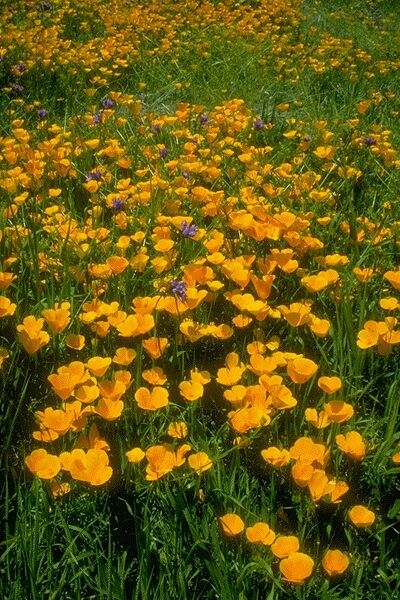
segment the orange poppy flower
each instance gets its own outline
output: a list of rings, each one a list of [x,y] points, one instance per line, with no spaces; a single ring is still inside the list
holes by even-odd
[[[299,460],[292,466],[291,473],[294,480],[299,487],[306,487],[311,480],[313,476],[315,470],[313,466],[308,462],[304,462]]]
[[[314,502],[318,502],[324,495],[328,493],[331,489],[328,478],[324,470],[320,469],[315,469],[311,477],[307,483],[307,487],[309,491],[311,497]]]
[[[142,378],[151,385],[155,386],[156,385],[162,385],[167,382],[167,378],[163,370],[159,367],[154,367],[154,368],[146,370],[142,372]]]
[[[349,560],[348,556],[339,550],[332,550],[328,549],[324,555],[322,561],[322,565],[325,572],[331,577],[343,574],[347,569],[349,565]]]
[[[78,440],[77,447],[87,450],[91,448],[104,450],[109,452],[110,448],[106,440],[102,439],[96,424],[92,424],[92,425],[87,436],[81,435]]]
[[[288,464],[290,460],[290,456],[288,450],[284,449],[280,450],[275,447],[270,447],[261,451],[261,455],[264,460],[273,467],[280,468]]]
[[[128,461],[135,464],[141,462],[145,456],[145,452],[140,448],[136,447],[125,453],[128,459]]]
[[[182,421],[178,421],[180,422],[173,422],[169,424],[167,431],[168,435],[173,438],[178,439],[184,439],[188,434],[188,428],[186,423]]]
[[[69,429],[72,423],[73,418],[72,415],[59,409],[54,410],[53,408],[49,407],[42,411],[36,411],[35,414],[36,418],[40,424],[41,429],[50,430],[56,432],[60,435],[66,433]]]
[[[374,522],[376,518],[375,514],[364,506],[362,505],[356,505],[349,510],[348,515],[350,520],[356,527],[363,528],[367,528],[371,526]]]
[[[16,277],[13,273],[9,272],[4,272],[0,271],[0,290],[4,290],[7,289],[16,278]]]
[[[85,337],[82,335],[69,334],[66,339],[66,345],[71,349],[80,351],[85,345]]]
[[[274,542],[271,546],[271,551],[276,557],[281,559],[287,557],[293,553],[298,551],[299,547],[299,539],[295,536],[283,536],[281,535],[276,538]]]
[[[70,302],[64,302],[60,305],[56,304],[53,309],[47,309],[42,311],[42,316],[45,318],[46,322],[54,333],[60,333],[67,327],[70,322]]]
[[[342,382],[340,378],[335,376],[329,377],[323,376],[318,379],[317,384],[319,388],[323,390],[327,394],[332,394],[342,388]]]
[[[8,298],[4,296],[0,296],[0,318],[2,317],[11,316],[13,315],[16,309],[16,304],[12,303],[11,302]]]
[[[222,527],[224,534],[231,537],[238,535],[244,531],[245,526],[243,521],[237,514],[233,513],[228,513],[218,519]]]
[[[323,410],[318,413],[316,409],[312,408],[307,408],[305,411],[305,419],[309,422],[313,424],[317,429],[322,429],[326,427],[330,424],[330,420],[329,420],[325,411]]]
[[[205,452],[197,452],[199,453],[191,454],[188,458],[188,463],[191,468],[198,474],[200,474],[210,469],[213,465],[212,461]]]
[[[110,268],[113,275],[118,275],[120,274],[128,267],[129,263],[124,257],[115,255],[110,257],[106,260],[106,262],[109,267]]]
[[[112,469],[109,465],[109,459],[107,454],[104,450],[92,448],[85,452],[83,449],[77,448],[69,452],[62,453],[60,457],[63,469],[70,472],[71,477],[76,480],[85,482],[95,486],[102,485],[109,480],[112,474]]]
[[[251,429],[260,427],[269,424],[271,420],[270,416],[263,410],[257,407],[245,407],[229,413],[229,422],[233,429],[238,433],[243,434],[247,432]]]
[[[169,342],[167,338],[154,337],[150,337],[142,341],[142,345],[145,350],[150,357],[154,360],[160,358],[169,344]]]
[[[285,580],[291,583],[302,584],[312,573],[314,565],[314,561],[306,554],[299,552],[294,552],[289,556],[280,561],[279,568]]]
[[[336,442],[339,448],[346,454],[355,460],[362,460],[365,456],[366,450],[365,443],[362,437],[358,432],[354,431],[350,431],[343,435],[342,434],[336,435]]]
[[[301,384],[306,382],[315,374],[318,369],[318,365],[311,360],[306,358],[295,358],[294,360],[289,362],[287,366],[287,372],[289,376],[294,383]]]
[[[135,393],[135,399],[139,407],[144,410],[148,410],[152,411],[157,410],[164,407],[168,405],[168,391],[164,388],[159,386],[155,386],[151,391],[144,387],[140,387]]]
[[[136,356],[136,351],[130,348],[122,347],[116,349],[115,354],[112,360],[115,364],[122,366],[127,366],[132,363]]]
[[[354,411],[353,407],[349,404],[341,400],[337,400],[335,401],[331,401],[323,406],[328,419],[332,422],[337,423],[342,423],[348,421],[354,415]]]
[[[90,372],[97,377],[102,377],[106,372],[111,364],[111,358],[107,357],[104,358],[96,356],[89,359],[86,364]]]
[[[342,481],[333,481],[329,482],[333,485],[333,487],[329,494],[332,503],[337,503],[341,502],[342,498],[343,495],[346,494],[349,489],[349,487],[346,482]]]
[[[30,471],[42,479],[51,479],[57,475],[61,469],[61,462],[59,457],[48,453],[45,449],[38,449],[33,451],[25,458],[25,462]]]
[[[115,400],[110,398],[102,397],[99,401],[95,410],[96,413],[106,420],[112,421],[117,419],[121,416],[124,406],[124,402],[121,400]]]
[[[266,523],[262,522],[256,522],[253,526],[246,528],[246,536],[247,540],[251,543],[259,543],[264,545],[269,546],[274,542],[276,536],[274,532]]]
[[[400,290],[400,270],[396,271],[387,271],[384,275],[384,279],[386,279],[391,284],[394,289],[399,290]]]
[[[126,391],[127,387],[125,380],[125,376],[126,372],[122,370],[123,376],[120,380],[117,376],[114,381],[104,380],[98,384],[100,395],[104,398],[108,400],[115,401],[120,400]]]
[[[278,308],[287,322],[293,327],[298,327],[309,322],[311,310],[311,305],[304,303],[293,303],[288,307],[284,306],[279,306]]]
[[[202,384],[197,382],[189,381],[184,381],[179,384],[180,395],[189,401],[193,401],[198,399],[202,397],[204,392],[204,388]]]
[[[146,467],[146,479],[152,481],[156,480],[164,476],[168,473],[171,472],[176,465],[176,454],[171,446],[164,444],[163,445],[151,446],[146,452],[146,457],[148,461],[148,465]]]
[[[50,338],[49,334],[42,330],[44,319],[37,319],[31,315],[24,318],[22,324],[17,325],[17,330],[19,333],[19,339],[28,354],[33,354],[35,353],[49,342]]]

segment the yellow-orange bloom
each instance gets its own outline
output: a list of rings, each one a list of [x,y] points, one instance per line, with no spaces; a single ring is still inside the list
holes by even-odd
[[[349,565],[349,560],[348,556],[339,550],[327,550],[323,557],[322,561],[322,565],[325,572],[331,577],[335,576],[340,575],[346,571]]]
[[[197,452],[199,453],[191,454],[188,458],[188,463],[191,468],[198,474],[200,474],[205,471],[209,469],[213,466],[213,462],[211,460],[205,452]]]
[[[365,443],[362,437],[358,432],[354,431],[350,431],[344,435],[340,434],[336,436],[336,442],[338,446],[342,451],[355,460],[361,460],[364,458],[366,451]]]
[[[367,528],[373,524],[376,518],[374,512],[370,511],[369,509],[362,505],[357,505],[349,509],[348,516],[350,520],[356,527],[363,528]]]
[[[25,458],[25,462],[31,472],[42,479],[51,479],[57,475],[61,469],[61,462],[58,456],[50,454],[44,449],[38,449],[33,451]]]
[[[279,568],[285,580],[291,583],[302,584],[312,573],[314,565],[314,561],[306,554],[299,552],[294,552],[279,562]]]
[[[229,513],[219,518],[220,523],[222,527],[223,531],[227,536],[232,537],[238,535],[244,531],[245,526],[243,521],[237,514],[233,513]]]
[[[137,390],[135,394],[135,399],[139,407],[144,410],[148,410],[152,411],[157,410],[164,407],[168,405],[168,391],[164,388],[159,386],[155,386],[150,392],[147,388],[142,387]]]
[[[274,542],[275,538],[275,534],[273,530],[271,530],[268,524],[263,522],[256,522],[253,526],[246,528],[246,537],[249,542],[254,543],[259,543],[264,545],[269,546]]]

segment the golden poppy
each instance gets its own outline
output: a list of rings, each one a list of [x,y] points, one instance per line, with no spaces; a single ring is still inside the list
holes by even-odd
[[[314,561],[306,554],[299,552],[294,552],[279,562],[279,568],[285,580],[291,583],[302,584],[312,573],[314,565]]]
[[[219,518],[220,523],[225,534],[230,537],[236,536],[243,532],[245,527],[243,520],[235,513],[229,513]]]
[[[192,454],[188,457],[188,461],[187,461],[189,465],[197,474],[201,474],[209,469],[213,466],[213,462],[211,460],[205,452],[197,452],[199,453]]]
[[[257,522],[252,526],[246,528],[246,537],[249,542],[254,543],[259,543],[264,545],[269,546],[274,542],[276,536],[274,532],[270,528],[267,523],[261,522]]]
[[[347,569],[349,565],[349,560],[348,556],[339,550],[332,550],[328,549],[325,553],[322,560],[322,565],[325,572],[331,577],[343,574]]]
[[[356,527],[363,528],[367,528],[371,526],[374,522],[376,518],[374,513],[362,505],[356,505],[349,510],[348,516],[350,520]]]
[[[44,449],[38,449],[33,451],[25,458],[25,462],[31,472],[42,479],[51,479],[57,475],[61,469],[61,462],[58,456],[50,454]]]
[[[299,539],[295,536],[285,536],[279,535],[275,540],[271,546],[271,550],[275,557],[282,559],[289,556],[293,553],[297,552],[299,548]]]
[[[167,389],[159,386],[155,386],[151,391],[144,387],[139,388],[135,393],[135,399],[139,407],[144,410],[148,410],[152,411],[157,410],[164,407],[168,405],[168,393]]]

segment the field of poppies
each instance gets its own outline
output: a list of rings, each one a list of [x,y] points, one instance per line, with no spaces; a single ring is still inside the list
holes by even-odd
[[[0,447],[0,597],[5,600],[375,600],[400,598],[400,3],[384,0],[148,0],[18,0],[2,3],[0,18]]]

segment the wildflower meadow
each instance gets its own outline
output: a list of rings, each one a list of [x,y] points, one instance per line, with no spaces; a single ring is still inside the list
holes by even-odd
[[[400,593],[400,1],[381,0],[1,0],[0,5],[0,599],[11,600],[396,600]]]

